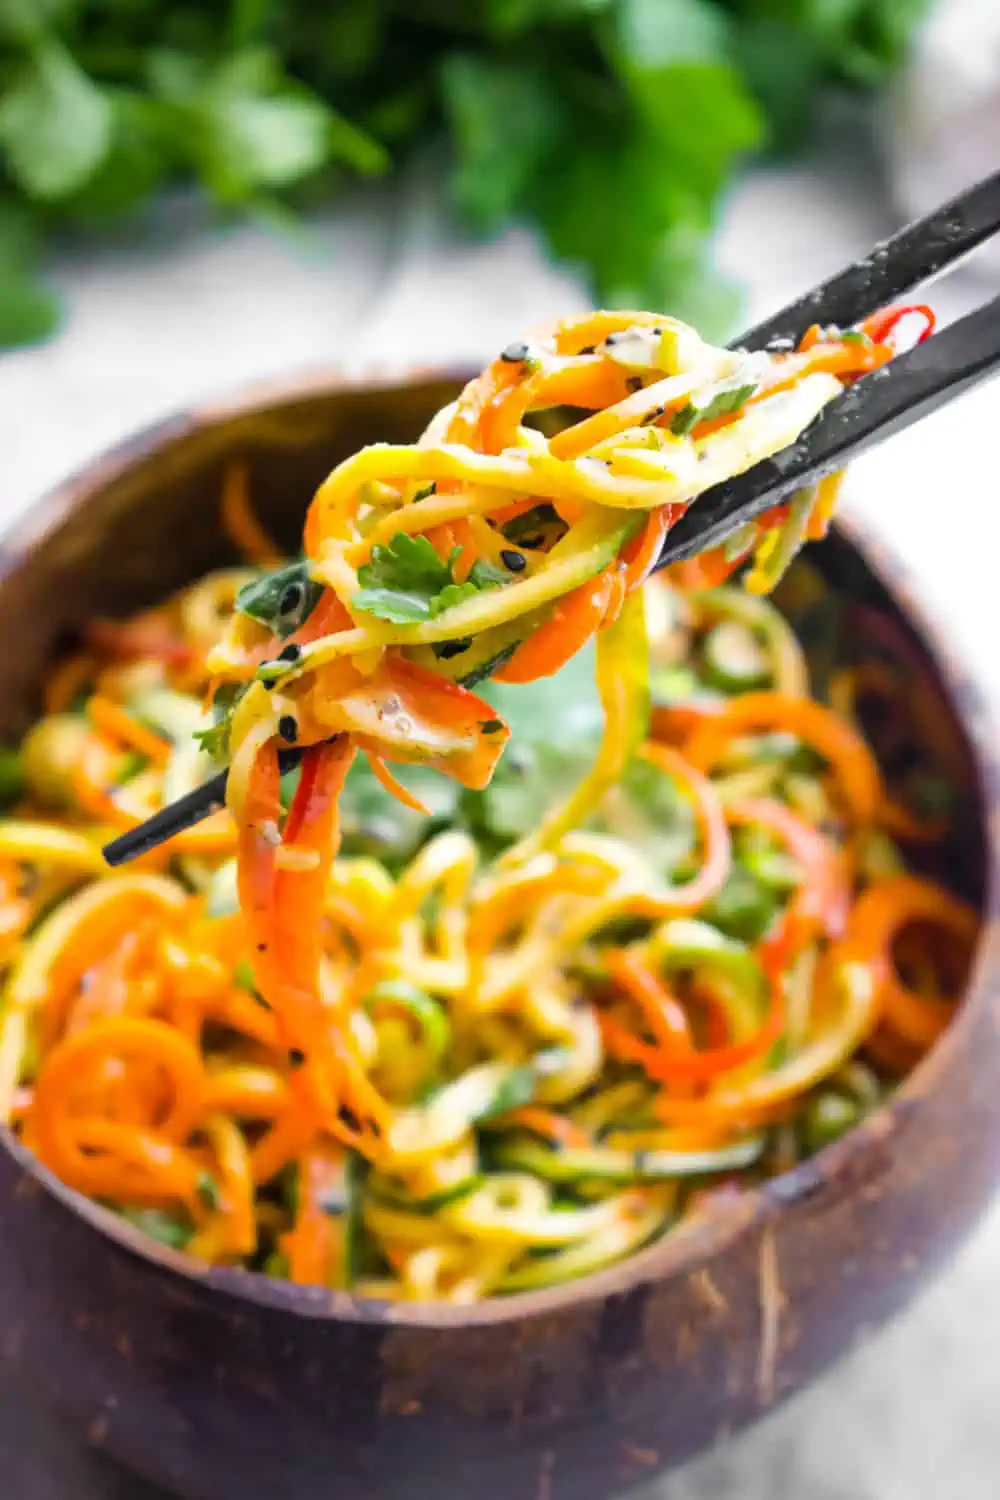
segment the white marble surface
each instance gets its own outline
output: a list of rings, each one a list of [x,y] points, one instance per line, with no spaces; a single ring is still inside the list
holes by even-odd
[[[488,354],[535,320],[585,304],[579,285],[545,265],[529,232],[516,229],[491,246],[462,239],[418,172],[403,192],[358,195],[316,229],[304,250],[252,229],[200,231],[176,214],[128,246],[66,254],[57,269],[69,312],[62,335],[46,347],[0,356],[0,525],[9,525],[42,489],[141,423],[240,382],[320,363],[354,368]],[[657,1488],[658,1500],[996,1500],[1000,1492],[1000,1427],[996,1414],[996,1330],[1000,1328],[1000,1214],[995,1211],[945,1277],[901,1322],[814,1389],[742,1439]],[[998,386],[935,418],[857,466],[849,496],[918,570],[937,609],[969,651],[995,700],[1000,701],[994,547],[1000,538],[995,499],[994,434],[1000,412]],[[808,167],[759,173],[733,196],[720,238],[721,261],[749,284],[750,316],[760,315],[835,268],[893,226],[886,196],[872,167],[833,153]],[[985,289],[966,278],[934,299],[951,314]]]

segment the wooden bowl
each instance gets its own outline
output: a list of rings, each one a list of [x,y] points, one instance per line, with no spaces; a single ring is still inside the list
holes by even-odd
[[[940,681],[969,787],[968,819],[955,856],[966,887],[982,904],[986,925],[964,1003],[954,1025],[890,1103],[847,1137],[761,1189],[723,1199],[646,1251],[585,1281],[465,1308],[370,1303],[227,1270],[207,1270],[141,1238],[122,1221],[63,1188],[6,1133],[0,1151],[0,1345],[120,1460],[191,1500],[397,1500],[430,1494],[437,1500],[593,1500],[690,1457],[772,1408],[901,1307],[966,1234],[993,1189],[1000,1149],[1000,1006],[998,1002],[997,856],[989,825],[997,797],[991,734],[980,699],[921,610],[898,565],[850,526],[812,553],[833,579],[856,598],[893,602],[905,629]],[[403,380],[345,384],[324,373],[170,419],[109,454],[50,496],[3,546],[0,582],[0,733],[18,733],[34,716],[41,668],[64,636],[93,613],[129,612],[228,558],[216,511],[224,460],[238,453],[251,458],[254,500],[268,525],[293,545],[310,492],[335,460],[365,441],[411,438],[457,385],[458,374],[434,372]]]

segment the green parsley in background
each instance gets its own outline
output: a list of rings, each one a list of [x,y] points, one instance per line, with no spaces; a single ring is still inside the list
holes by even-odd
[[[102,226],[135,214],[165,185],[194,181],[222,211],[272,212],[281,205],[306,210],[352,177],[385,174],[402,164],[415,141],[444,132],[450,142],[452,194],[470,227],[488,234],[515,216],[536,223],[554,256],[583,270],[599,303],[660,307],[717,327],[728,317],[705,263],[706,243],[720,195],[746,153],[804,143],[818,94],[829,83],[870,90],[899,62],[929,0],[0,0],[0,345],[43,339],[57,323],[58,307],[38,275],[43,246],[63,227]]]

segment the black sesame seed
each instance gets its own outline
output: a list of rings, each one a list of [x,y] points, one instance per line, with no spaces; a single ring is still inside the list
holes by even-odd
[[[303,594],[302,585],[297,582],[292,582],[284,591],[279,602],[279,612],[285,615],[293,613],[301,606]]]
[[[506,568],[513,573],[518,573],[523,571],[526,566],[526,559],[522,553],[511,549],[505,549],[500,552],[500,558]]]
[[[665,409],[662,405],[653,409],[644,416],[643,421],[643,425],[651,425],[658,421],[664,414]]]
[[[505,725],[503,720],[496,718],[481,722],[480,726],[483,734],[490,735],[502,731]]]
[[[290,1066],[294,1068],[302,1067],[306,1059],[306,1055],[301,1049],[295,1048],[290,1048],[288,1052],[288,1061]]]
[[[298,734],[298,725],[296,720],[293,715],[287,714],[280,717],[278,721],[278,731],[281,737],[287,742],[292,743],[296,741]]]
[[[580,349],[579,354],[582,355],[593,355],[596,351],[596,346],[592,344]]]
[[[643,381],[640,376],[636,375],[627,378],[625,382],[626,388],[631,393],[637,392],[643,388]]]
[[[268,946],[267,942],[257,943],[256,948],[259,953],[264,953],[268,951]]]
[[[605,340],[605,346],[612,346],[618,343],[624,335],[619,332],[608,334]]]
[[[339,1112],[339,1116],[342,1122],[355,1132],[360,1130],[360,1123],[356,1115],[347,1106],[342,1106]]]
[[[527,359],[529,352],[528,344],[524,342],[514,342],[505,347],[499,356],[503,362],[522,363]]]
[[[301,647],[291,642],[283,648],[277,659],[280,661],[292,663],[298,661],[301,654]]]

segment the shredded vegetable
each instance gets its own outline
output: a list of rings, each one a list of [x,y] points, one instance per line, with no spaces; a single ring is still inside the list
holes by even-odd
[[[307,519],[305,559],[284,562],[254,517],[250,469],[237,464],[225,479],[221,517],[248,566],[212,574],[131,622],[96,621],[46,684],[46,712],[11,759],[14,803],[0,822],[0,1115],[55,1174],[164,1242],[201,1259],[385,1298],[472,1301],[586,1275],[663,1234],[716,1184],[757,1181],[857,1123],[950,1022],[977,936],[976,912],[925,874],[927,853],[949,836],[952,804],[942,797],[931,821],[915,803],[912,752],[902,775],[864,721],[864,688],[876,682],[880,702],[903,690],[875,648],[832,674],[828,703],[811,697],[809,663],[792,627],[818,619],[816,580],[800,562],[787,581],[788,610],[719,580],[753,552],[749,580],[773,582],[792,541],[826,525],[833,489],[770,518],[731,555],[699,560],[713,586],[693,588],[691,571],[650,578],[662,537],[703,489],[789,443],[847,380],[894,354],[901,315],[870,325],[862,339],[812,330],[799,351],[752,356],[711,349],[684,326],[654,315],[594,313],[506,350],[411,447],[373,446],[340,465],[321,487]],[[101,841],[203,780],[221,759],[231,760],[229,806],[122,875],[101,867]],[[580,653],[596,658],[595,733],[578,718]],[[495,779],[520,693],[535,705]],[[300,768],[281,777],[279,745],[307,747]],[[542,802],[524,802],[525,774]]]

